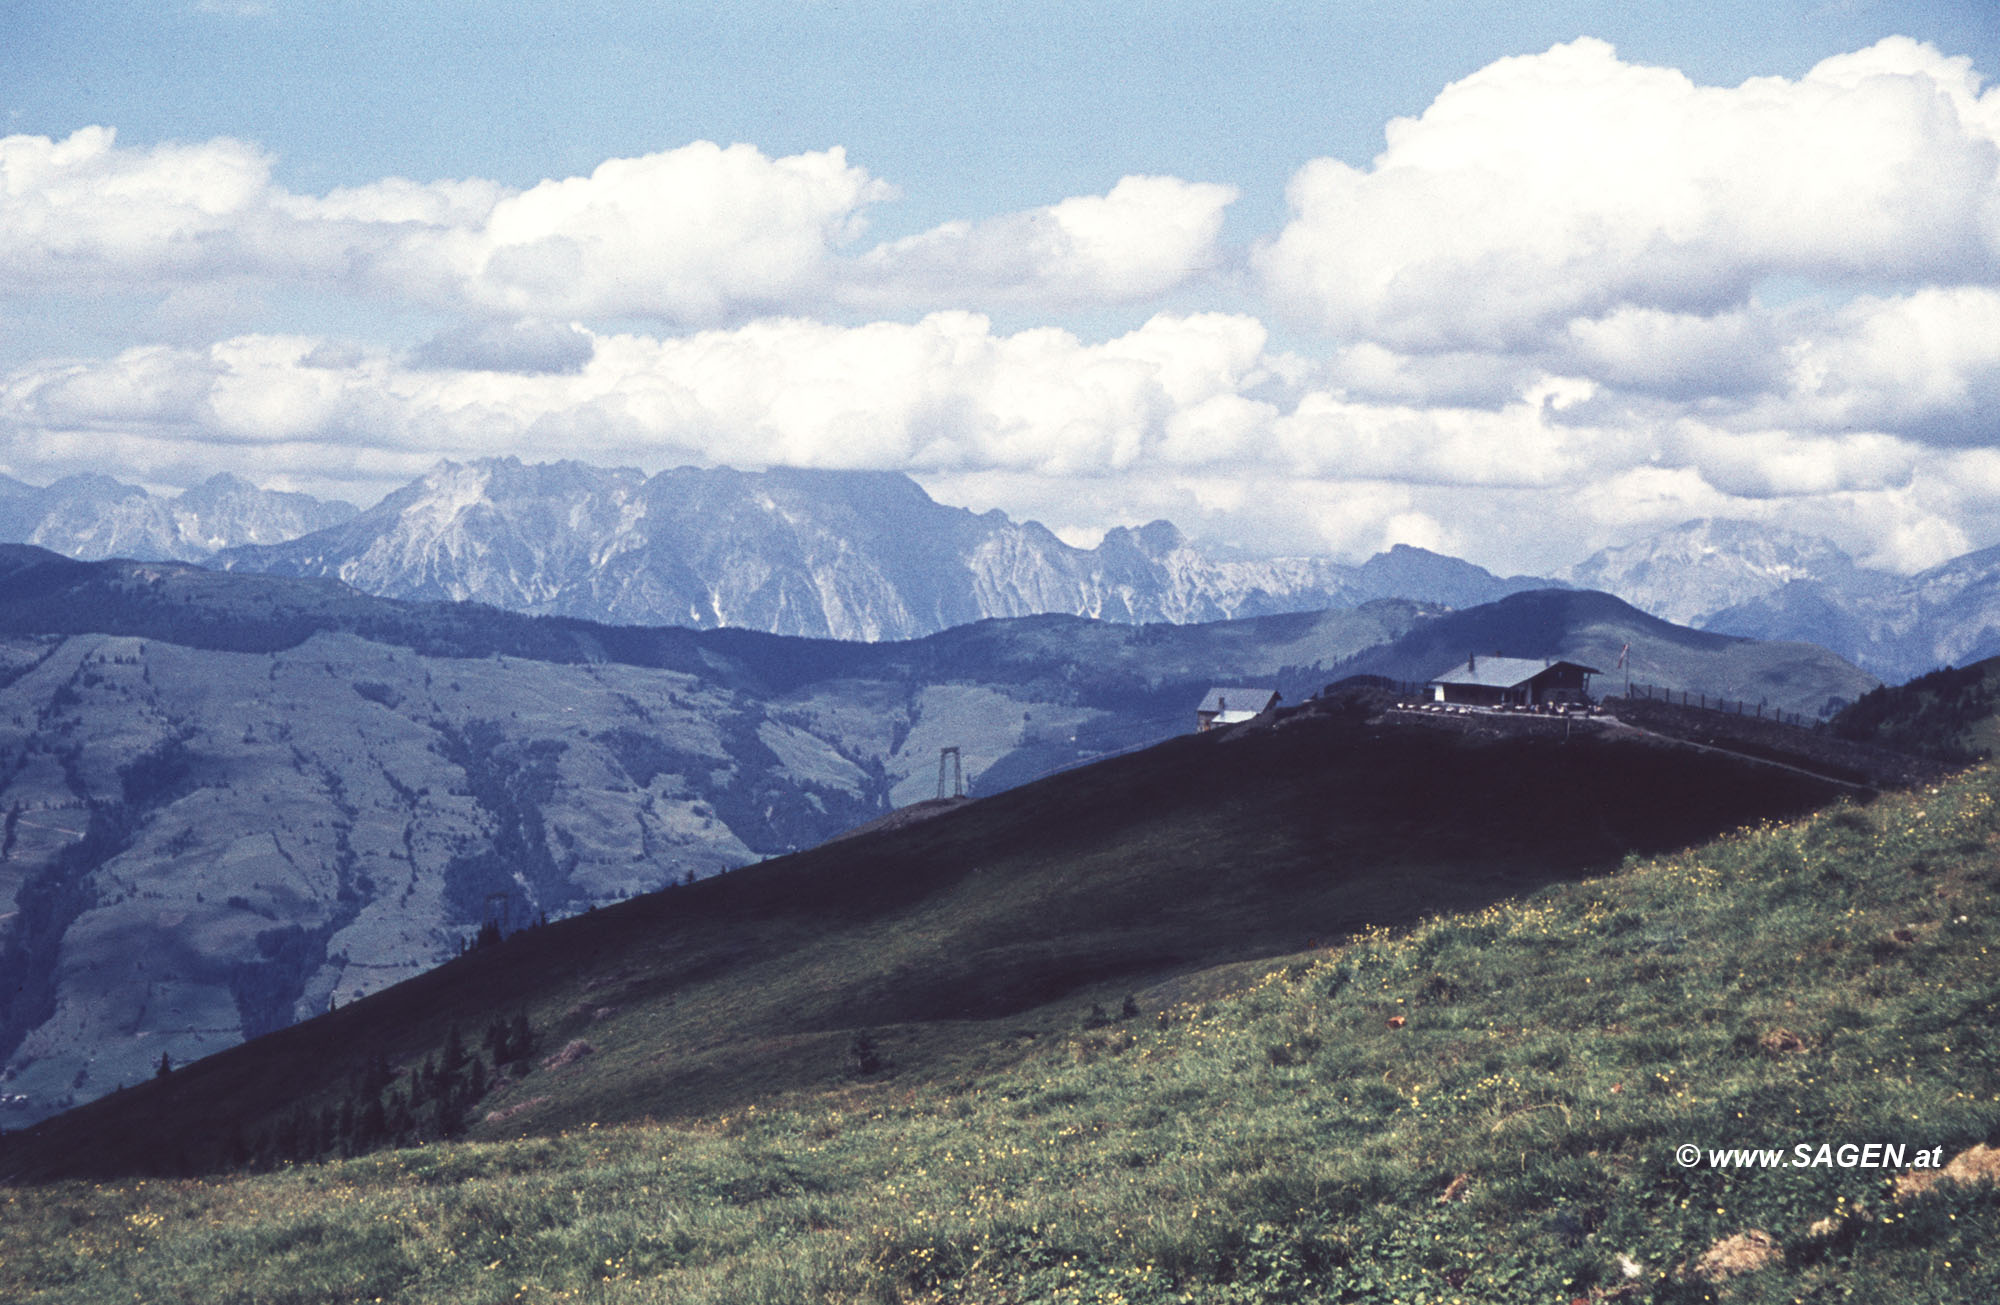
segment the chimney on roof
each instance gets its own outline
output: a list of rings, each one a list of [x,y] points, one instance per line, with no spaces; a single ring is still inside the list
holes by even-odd
[[[1468,673],[1476,673],[1476,654],[1468,654],[1467,669]]]

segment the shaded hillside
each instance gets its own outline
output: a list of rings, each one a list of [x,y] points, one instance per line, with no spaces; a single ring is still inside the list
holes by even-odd
[[[1949,772],[1950,766],[1937,759],[1865,739],[1844,736],[1826,722],[1807,727],[1750,714],[1648,698],[1607,698],[1601,705],[1621,722],[1691,743],[1802,769],[1865,789],[1905,787],[1937,780]]]
[[[68,1113],[7,1141],[0,1173],[107,1173],[223,1164],[236,1129],[252,1151],[294,1111],[338,1109],[374,1057],[407,1068],[436,1053],[454,1025],[468,1034],[525,1013],[549,1050],[580,1039],[592,1049],[559,1069],[538,1069],[479,1108],[508,1113],[474,1133],[547,1132],[582,1123],[701,1113],[849,1080],[854,1036],[866,1031],[901,1074],[915,1080],[1006,1062],[1044,1035],[1071,1026],[1083,1008],[1209,968],[1498,898],[1832,799],[1832,784],[1647,738],[1489,739],[1378,724],[1351,703],[1333,699],[1264,725],[1193,736],[982,800],[916,825],[838,843],[540,928],[327,1014]]]
[[[1878,681],[1835,654],[1807,643],[1768,643],[1672,625],[1607,594],[1578,591],[1540,590],[1516,594],[1474,609],[1447,614],[1416,627],[1395,642],[1362,653],[1339,668],[1343,675],[1374,674],[1401,681],[1423,682],[1473,655],[1562,658],[1581,662],[1603,671],[1592,689],[1601,695],[1621,692],[1628,671],[1619,669],[1620,652],[1630,645],[1625,660],[1633,682],[1747,701],[1813,717],[1824,716],[1876,686]]]
[[[1833,719],[1832,731],[1843,738],[1874,742],[1950,764],[1964,765],[1988,759],[2000,737],[2000,723],[1994,719],[2000,707],[2000,659],[1989,659],[1962,667],[1937,670],[1900,685],[1882,687],[1868,693]]]
[[[184,1062],[413,975],[455,954],[486,920],[553,918],[807,846],[935,793],[940,748],[957,747],[976,793],[1183,732],[1207,684],[1330,662],[1405,631],[1425,614],[1409,603],[1202,627],[1131,627],[1057,617],[983,623],[907,644],[842,644],[727,630],[623,629],[453,605],[375,600],[331,582],[217,574],[178,564],[77,563],[34,548],[0,549],[0,1058],[6,1078],[0,1125],[26,1123],[145,1074],[163,1053]]]
[[[805,847],[936,793],[940,749],[958,747],[974,793],[984,795],[1187,731],[1193,706],[1211,683],[1273,683],[1295,702],[1370,648],[1417,649],[1428,626],[1450,622],[1465,637],[1543,645],[1620,638],[1651,648],[1675,643],[1711,688],[1751,697],[1772,684],[1770,650],[1659,626],[1602,596],[1547,594],[1450,615],[1401,601],[1196,626],[1133,626],[1056,616],[982,622],[900,644],[796,640],[744,630],[641,629],[368,597],[336,583],[213,573],[176,563],[80,563],[18,546],[0,552],[0,857],[0,1072],[10,1076],[0,1123],[24,1124],[144,1075],[163,1053],[185,1062],[409,976],[454,955],[488,917],[553,918]]]

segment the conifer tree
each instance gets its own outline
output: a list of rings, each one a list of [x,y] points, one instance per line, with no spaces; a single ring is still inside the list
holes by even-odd
[[[505,1064],[509,1059],[509,1032],[506,1020],[497,1016],[487,1027],[483,1035],[482,1044],[496,1067]]]
[[[394,1082],[395,1076],[385,1057],[379,1051],[371,1054],[364,1066],[360,1089],[363,1098],[377,1097]]]
[[[366,1102],[357,1121],[355,1138],[357,1151],[365,1151],[379,1145],[387,1139],[389,1132],[388,1120],[382,1101],[377,1097]]]

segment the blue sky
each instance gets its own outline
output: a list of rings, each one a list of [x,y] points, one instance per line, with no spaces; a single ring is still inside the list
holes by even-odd
[[[233,136],[258,142],[276,156],[279,182],[309,192],[396,175],[426,180],[476,175],[520,186],[699,139],[752,142],[774,156],[840,145],[907,192],[884,228],[977,217],[1107,188],[1127,173],[1163,173],[1242,186],[1245,223],[1281,218],[1283,182],[1302,161],[1325,154],[1361,165],[1381,149],[1384,122],[1421,111],[1443,86],[1503,56],[1535,52],[1585,34],[1611,41],[1629,61],[1670,65],[1707,84],[1732,85],[1756,75],[1800,76],[1821,59],[1899,32],[1969,56],[1985,71],[2000,63],[2000,13],[1984,2],[1906,4],[1800,0],[1783,4],[1605,3],[1225,3],[1155,0],[1102,3],[778,0],[710,5],[510,2],[506,0],[266,0],[262,3],[124,0],[74,6],[32,0],[7,5],[11,33],[0,60],[7,131],[62,135],[88,123],[114,124],[127,144]]]
[[[0,63],[0,471],[33,482],[99,469],[170,491],[216,471],[366,501],[444,457],[565,455],[644,466],[789,462],[909,470],[944,500],[1040,517],[1074,539],[1156,515],[1250,550],[1362,556],[1396,541],[1444,548],[1503,569],[1547,569],[1691,516],[1732,515],[1830,536],[1866,559],[1906,569],[2000,540],[2000,349],[1988,337],[2000,323],[2000,22],[1990,4],[1034,4],[780,2],[715,6],[269,0],[61,5],[12,3]]]

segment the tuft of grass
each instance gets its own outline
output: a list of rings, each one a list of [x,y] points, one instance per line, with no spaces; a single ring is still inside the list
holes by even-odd
[[[1949,1182],[1899,1197],[1900,1166],[1713,1165],[1711,1150],[1883,1143],[1955,1154],[2000,1137],[2000,947],[1995,921],[1998,774],[1988,767],[1912,792],[1790,823],[1750,826],[1680,854],[1628,862],[1614,873],[1283,959],[1234,992],[1141,1005],[1148,1015],[1043,1041],[1010,1065],[954,1083],[862,1082],[675,1124],[580,1125],[550,1138],[433,1146],[248,1177],[19,1187],[0,1191],[0,1297],[12,1301],[1130,1302],[1899,1301],[1949,1303],[2000,1299],[2000,1188]]]

